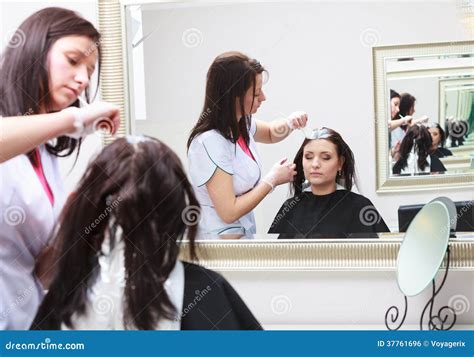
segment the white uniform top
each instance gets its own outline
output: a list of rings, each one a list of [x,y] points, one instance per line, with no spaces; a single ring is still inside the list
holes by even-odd
[[[256,227],[254,213],[250,212],[230,224],[225,223],[218,215],[209,196],[206,185],[218,167],[232,176],[234,192],[236,196],[245,194],[257,185],[261,177],[261,165],[254,137],[256,130],[256,121],[252,118],[249,130],[249,148],[254,157],[255,161],[244,152],[240,146],[226,139],[217,130],[211,130],[201,134],[194,138],[188,150],[189,173],[198,200],[201,206],[201,220],[199,224],[199,238],[211,237],[211,235],[236,233],[243,234],[256,234]]]
[[[65,195],[56,157],[49,154],[44,146],[40,146],[40,153],[45,176],[54,196],[54,207],[52,206],[44,189],[31,163],[26,155],[21,155],[0,164],[0,330],[9,329],[29,329],[38,307],[43,297],[43,289],[40,283],[34,275],[35,262],[37,257],[46,245],[49,239],[57,218],[64,204]]]
[[[396,128],[390,132],[391,137],[391,141],[390,144],[391,148],[395,147],[398,141],[402,141],[406,134],[404,130],[400,127],[398,127]]]

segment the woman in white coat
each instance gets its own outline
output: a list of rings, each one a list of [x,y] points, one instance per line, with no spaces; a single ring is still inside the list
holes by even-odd
[[[39,258],[47,245],[54,225],[65,201],[65,195],[56,157],[70,155],[80,147],[80,138],[90,131],[98,120],[108,120],[112,128],[118,124],[119,112],[116,106],[106,103],[95,103],[83,108],[79,108],[78,96],[84,92],[89,101],[88,86],[100,54],[100,35],[91,23],[69,10],[58,8],[46,8],[35,13],[22,23],[12,41],[20,37],[20,42],[10,43],[4,52],[0,72],[0,121],[0,158],[0,329],[28,329],[43,297],[44,288],[35,274],[36,267],[41,266]],[[55,267],[43,266],[46,271],[52,272]]]
[[[188,140],[188,158],[190,175],[198,199],[201,205],[200,238],[225,234],[240,235],[257,233],[253,209],[278,185],[290,182],[296,173],[294,164],[281,160],[274,165],[268,174],[264,175],[255,142],[268,143],[279,142],[288,136],[293,129],[304,127],[307,122],[307,114],[303,112],[294,112],[289,118],[267,122],[256,120],[252,117],[266,98],[262,89],[262,74],[265,70],[259,62],[239,52],[228,52],[216,57],[208,72],[204,107],[197,123],[193,129]]]

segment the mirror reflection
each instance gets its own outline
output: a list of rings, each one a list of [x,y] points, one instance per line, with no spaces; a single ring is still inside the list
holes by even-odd
[[[474,63],[472,54],[463,54],[455,56],[417,57],[390,59],[386,60],[386,75],[390,101],[389,136],[389,158],[390,172],[392,176],[433,175],[467,173],[472,172],[472,158],[474,154],[473,119],[474,121],[473,96],[474,78],[471,73]]]
[[[371,47],[382,40],[369,41],[368,37],[381,35],[378,31],[367,27],[367,20],[353,18],[351,23],[338,28],[333,37],[320,35],[327,23],[314,21],[316,15],[322,18],[340,15],[342,7],[330,4],[295,2],[268,6],[256,3],[196,4],[151,4],[126,6],[127,59],[130,130],[133,134],[144,134],[160,138],[176,151],[186,168],[201,207],[193,212],[201,239],[253,237],[268,233],[280,238],[368,238],[399,230],[398,208],[412,204],[424,204],[435,197],[432,193],[411,196],[401,194],[392,200],[377,194],[375,184],[375,142],[381,139],[373,136],[372,107],[366,104],[370,100],[371,66]],[[449,87],[447,81],[471,81],[472,57],[460,56],[427,56],[387,59],[385,102],[398,101],[384,130],[390,145],[389,163],[391,176],[454,175],[471,171],[471,114],[467,95],[455,95],[454,87],[470,88],[468,82]],[[271,18],[257,37],[252,26],[239,26],[243,13],[257,22],[263,12]],[[375,10],[371,3],[357,3],[358,10],[378,11],[377,16],[389,20],[399,8]],[[347,97],[341,96],[341,83],[348,82],[356,88]],[[355,66],[347,70],[347,45]],[[342,11],[349,13],[357,7],[348,3]],[[396,33],[393,38],[402,42],[410,38]],[[453,201],[461,202],[461,195],[451,194]],[[393,26],[386,25],[385,36],[389,34]]]

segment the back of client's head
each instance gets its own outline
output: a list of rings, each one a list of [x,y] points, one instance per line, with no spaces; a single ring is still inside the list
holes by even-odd
[[[325,140],[332,143],[339,159],[342,163],[340,172],[334,172],[336,183],[342,185],[346,190],[351,191],[355,177],[355,161],[353,153],[349,146],[343,139],[339,133],[329,128],[324,127],[319,129],[314,130],[311,138],[305,138],[294,159],[297,173],[294,179],[291,189],[292,193],[296,195],[301,193],[303,189],[303,184],[306,179],[303,166],[303,160],[305,148],[309,143],[315,140]]]
[[[427,158],[431,149],[432,143],[432,139],[431,135],[429,131],[425,126],[421,125],[413,125],[407,132],[405,136],[400,145],[400,159],[401,169],[404,169],[407,165],[407,161],[409,156],[412,151],[417,155],[417,162],[419,169],[424,170],[428,165]]]
[[[90,164],[77,189],[65,205],[55,236],[55,243],[58,258],[54,267],[57,271],[49,291],[39,310],[32,327],[38,329],[59,329],[62,323],[74,328],[71,317],[75,313],[81,314],[86,311],[87,294],[100,272],[98,261],[104,239],[107,235],[111,240],[122,239],[124,243],[125,275],[124,324],[128,327],[143,329],[152,329],[161,317],[172,318],[175,309],[164,289],[164,284],[175,265],[179,251],[178,243],[186,233],[190,242],[191,256],[195,258],[194,243],[197,225],[188,226],[183,222],[182,213],[189,205],[199,207],[191,186],[187,179],[179,159],[171,149],[156,139],[144,137],[129,137],[118,139],[104,149],[98,157]],[[119,236],[118,227],[122,232]]]

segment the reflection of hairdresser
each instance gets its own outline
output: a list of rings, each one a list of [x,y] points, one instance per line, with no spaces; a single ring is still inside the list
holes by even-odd
[[[432,146],[432,141],[431,134],[425,126],[419,125],[413,125],[407,132],[400,145],[400,152],[399,150],[400,159],[395,164],[392,170],[394,174],[414,174],[436,172],[444,172],[446,169],[439,159],[435,156],[430,154]]]
[[[438,157],[436,158],[441,158],[447,156],[452,156],[453,154],[449,149],[445,148],[446,136],[444,131],[438,123],[434,123],[436,124],[431,125],[429,129],[432,139],[431,155]]]
[[[238,52],[228,52],[216,57],[208,72],[204,107],[201,116],[192,131],[188,140],[189,171],[197,196],[202,208],[199,227],[203,237],[224,234],[256,234],[256,226],[253,210],[276,186],[290,182],[295,174],[294,165],[281,160],[274,165],[269,174],[264,175],[257,148],[256,142],[267,143],[276,143],[287,137],[294,129],[304,127],[307,121],[307,114],[303,112],[295,112],[287,118],[270,122],[256,120],[253,116],[266,99],[262,86],[262,75],[265,70],[258,61]]]
[[[415,112],[415,104],[416,98],[408,93],[403,93],[400,95],[400,99],[399,110],[398,115],[400,119],[393,121],[393,125],[390,126],[391,130],[391,154],[394,160],[398,160],[399,156],[398,154],[401,142],[406,134],[408,128],[416,124],[425,122],[428,120],[428,116],[423,116],[417,119],[413,119],[413,115]]]

